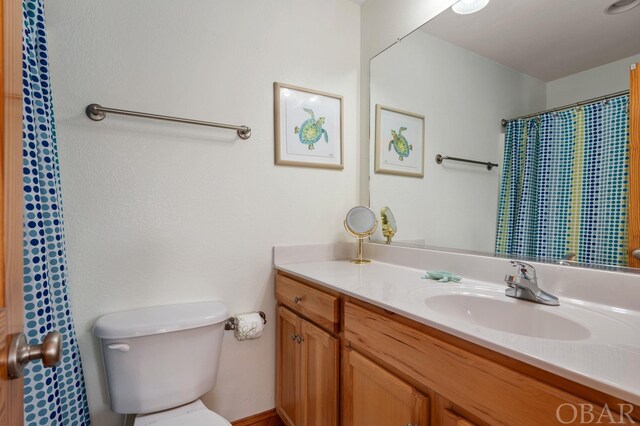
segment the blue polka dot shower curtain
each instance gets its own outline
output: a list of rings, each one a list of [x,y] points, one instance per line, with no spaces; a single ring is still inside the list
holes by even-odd
[[[575,109],[543,114],[535,118],[514,120],[506,125],[504,165],[500,191],[496,248],[498,254],[557,260],[571,253],[576,254],[578,262],[590,264],[628,266],[628,222],[629,121],[628,110],[629,96],[625,95],[604,101],[590,104]]]
[[[24,23],[23,28],[23,168],[24,200],[24,293],[25,333],[32,344],[41,342],[48,331],[57,330],[63,334],[63,350],[61,364],[52,368],[43,368],[41,362],[31,362],[25,370],[24,389],[24,411],[25,425],[89,425],[90,421],[82,367],[68,298],[63,216],[57,146],[52,104],[49,71],[49,59],[45,34],[43,0],[23,0]]]

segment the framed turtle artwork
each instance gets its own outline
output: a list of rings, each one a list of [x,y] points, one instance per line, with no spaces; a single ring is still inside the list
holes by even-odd
[[[425,142],[425,119],[422,115],[376,104],[375,159],[375,165],[374,169],[375,173],[391,174],[423,178],[424,174]]]
[[[342,96],[275,82],[274,89],[275,164],[282,165],[338,169],[343,169],[343,100]]]

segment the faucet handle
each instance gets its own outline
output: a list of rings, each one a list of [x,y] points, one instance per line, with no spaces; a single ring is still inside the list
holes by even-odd
[[[521,261],[511,260],[512,266],[518,268],[521,277],[527,279],[531,280],[536,278],[536,272],[535,268],[531,265],[527,263]]]

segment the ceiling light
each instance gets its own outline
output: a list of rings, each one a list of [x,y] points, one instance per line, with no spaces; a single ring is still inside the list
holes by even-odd
[[[456,13],[461,14],[469,14],[474,13],[484,8],[489,2],[489,0],[461,0],[452,6],[452,10]],[[632,0],[635,1],[640,1],[640,0]],[[626,0],[619,0],[624,1]]]
[[[616,14],[620,13],[625,12],[639,5],[640,5],[640,0],[619,0],[609,6],[605,9],[605,13],[610,14]]]

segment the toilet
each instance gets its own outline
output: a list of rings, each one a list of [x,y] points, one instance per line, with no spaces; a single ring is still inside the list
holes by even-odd
[[[228,317],[227,307],[222,302],[208,301],[145,308],[108,314],[101,317],[94,323],[93,334],[100,340],[111,408],[114,412],[122,414],[136,414],[134,425],[174,426],[231,426],[229,422],[221,416],[206,408],[199,398],[215,387],[219,365],[225,322]]]

